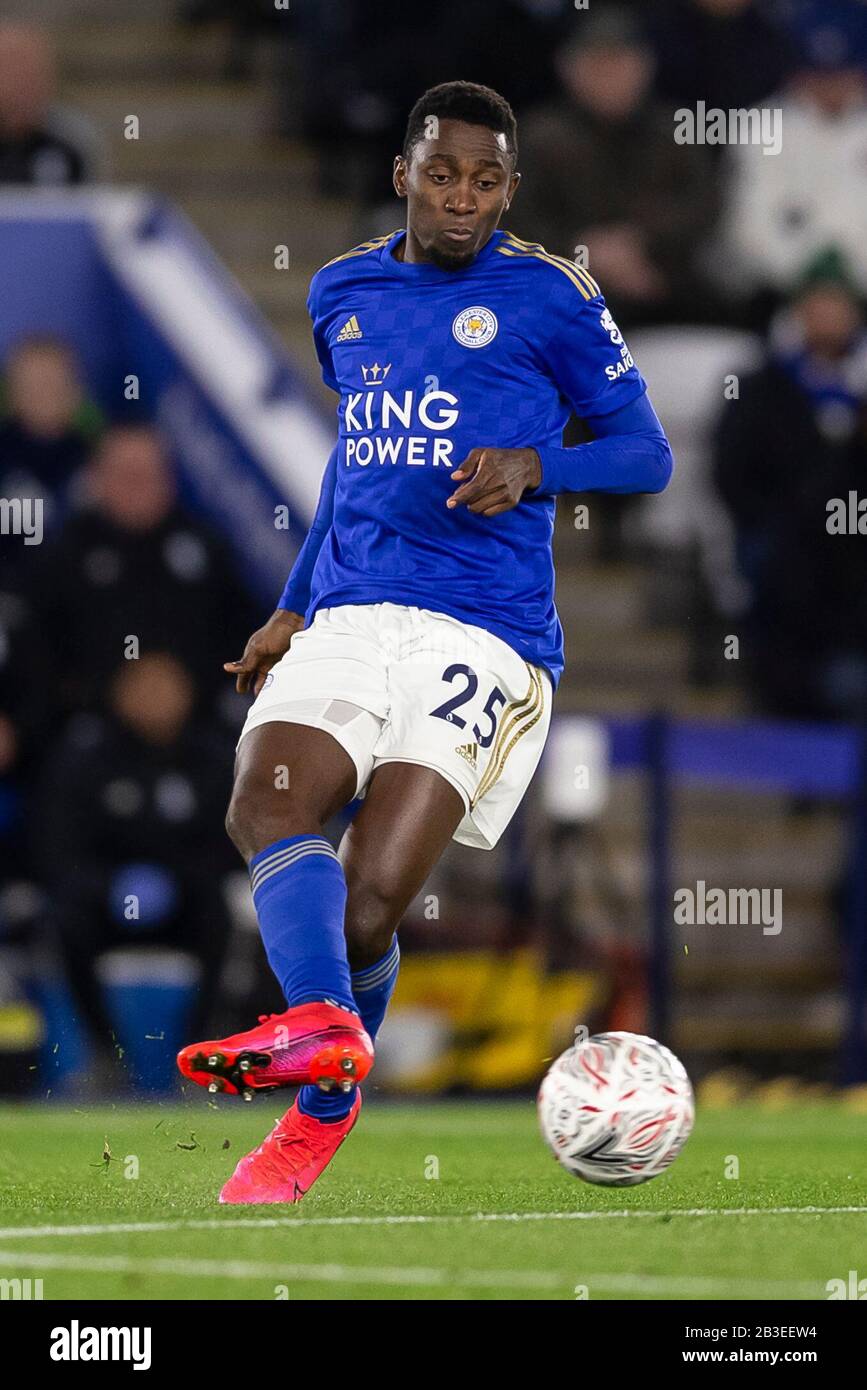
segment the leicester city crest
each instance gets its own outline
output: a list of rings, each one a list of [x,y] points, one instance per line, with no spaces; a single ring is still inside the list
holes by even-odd
[[[495,338],[498,330],[498,321],[493,312],[482,306],[472,306],[460,312],[456,317],[452,326],[453,336],[462,346],[473,349],[485,346]]]

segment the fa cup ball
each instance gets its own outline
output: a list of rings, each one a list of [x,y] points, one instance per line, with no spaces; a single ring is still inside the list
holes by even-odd
[[[550,1067],[538,1092],[538,1112],[543,1139],[568,1173],[594,1184],[609,1186],[636,1185],[659,1175],[671,1165],[690,1135],[694,1118],[694,1099],[691,1085],[683,1065],[671,1051],[650,1037],[616,1031],[595,1035],[565,1051]]]

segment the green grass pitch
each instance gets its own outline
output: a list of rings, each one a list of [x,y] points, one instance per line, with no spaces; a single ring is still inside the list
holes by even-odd
[[[375,1299],[458,1300],[689,1299],[826,1299],[828,1280],[867,1276],[867,1117],[827,1101],[774,1112],[751,1106],[699,1113],[693,1135],[674,1167],[660,1178],[634,1189],[596,1189],[572,1179],[549,1157],[538,1136],[533,1102],[370,1105],[329,1171],[298,1207],[221,1208],[215,1198],[236,1160],[262,1137],[280,1110],[275,1100],[261,1097],[250,1106],[197,1099],[182,1104],[61,1108],[50,1104],[2,1107],[0,1117],[0,1279],[41,1279],[43,1299]]]

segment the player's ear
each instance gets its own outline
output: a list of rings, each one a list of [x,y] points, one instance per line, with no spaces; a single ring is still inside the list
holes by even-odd
[[[519,184],[521,180],[521,174],[515,170],[509,181],[507,196],[504,211],[508,211],[516,193]]]
[[[399,198],[404,198],[407,196],[407,164],[405,158],[401,155],[397,155],[394,160],[393,171],[393,185]]]

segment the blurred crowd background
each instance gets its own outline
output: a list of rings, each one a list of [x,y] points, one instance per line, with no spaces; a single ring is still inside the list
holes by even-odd
[[[303,309],[309,275],[328,257],[403,223],[390,178],[408,110],[425,87],[457,76],[494,85],[518,113],[522,185],[506,225],[561,256],[584,255],[643,370],[678,457],[679,477],[660,500],[591,499],[589,527],[574,525],[575,499],[561,499],[556,548],[568,665],[557,710],[592,717],[665,711],[678,717],[863,724],[867,715],[867,540],[827,534],[826,500],[858,491],[867,468],[867,6],[862,0],[589,0],[448,0],[416,7],[399,0],[216,0],[58,3],[29,0],[0,22],[0,186],[146,185],[178,203],[264,313],[326,410]],[[71,345],[36,326],[6,353],[0,398],[0,497],[45,499],[44,543],[0,536],[0,1011],[1,1087],[25,1090],[92,1084],[94,1075],[149,1084],[147,990],[174,988],[187,1032],[242,1023],[275,1000],[252,927],[242,874],[221,828],[241,707],[221,671],[264,617],[226,542],[180,493],[169,446],[142,405],[97,403]],[[648,1015],[646,787],[638,774],[622,774],[579,823],[563,823],[541,778],[511,837],[495,855],[450,851],[406,923],[404,975],[395,1020],[383,1035],[382,1085],[496,1090],[529,1085],[576,1023],[645,1029]],[[775,941],[742,927],[677,960],[673,1045],[724,1086],[794,1070],[819,1082],[834,1080],[847,946],[841,920],[847,806],[783,795],[760,797],[733,788],[726,792],[678,792],[675,881],[783,887],[787,928]],[[781,111],[783,147],[675,143],[674,111],[698,106]],[[140,139],[123,138],[125,113],[141,115]],[[274,271],[274,246],[289,246],[289,272]]]

